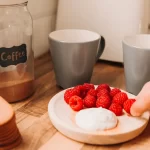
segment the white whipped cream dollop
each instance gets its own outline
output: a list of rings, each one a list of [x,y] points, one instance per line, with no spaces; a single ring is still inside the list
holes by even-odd
[[[75,117],[76,124],[81,128],[87,130],[91,131],[102,130],[110,129],[116,127],[118,120],[117,121],[117,116],[112,112],[106,109],[102,108],[87,108],[89,109],[84,109],[78,112]]]

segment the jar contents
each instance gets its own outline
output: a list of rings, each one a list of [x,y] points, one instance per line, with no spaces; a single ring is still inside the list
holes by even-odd
[[[0,83],[1,81],[0,88],[0,95],[9,102],[14,102],[20,100],[22,100],[30,96],[33,92],[34,91],[33,80],[30,76],[29,73],[25,73],[20,79],[13,80],[9,80],[5,82],[3,81],[7,78],[8,79],[10,77],[15,76],[16,72],[17,71],[13,71],[11,72],[5,72],[0,74]]]

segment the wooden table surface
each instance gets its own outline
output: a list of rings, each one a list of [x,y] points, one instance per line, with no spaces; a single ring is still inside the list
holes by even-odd
[[[150,122],[145,131],[138,137],[128,142],[116,145],[108,146],[98,146],[85,144],[77,142],[67,138],[55,129],[50,120],[48,116],[47,109],[48,104],[51,98],[60,91],[63,90],[56,85],[55,76],[51,59],[50,55],[51,54],[47,53],[40,57],[35,60],[35,85],[36,89],[34,95],[29,98],[23,101],[16,103],[12,104],[16,114],[16,119],[18,127],[22,135],[23,139],[22,144],[13,150],[150,150]],[[122,66],[115,63],[110,63],[102,61],[96,63],[94,68],[93,75],[91,81],[94,84],[107,83],[111,86],[120,88],[125,90],[124,77],[124,71]]]

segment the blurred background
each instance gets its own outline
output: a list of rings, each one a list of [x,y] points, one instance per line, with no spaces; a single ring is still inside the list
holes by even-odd
[[[80,1],[74,0],[29,0],[28,8],[33,18],[33,29],[34,31],[33,46],[35,53],[35,57],[37,57],[49,50],[48,36],[50,32],[60,29],[73,28],[86,29],[94,31],[98,33],[104,37],[106,41],[106,45],[105,50],[101,58],[101,59],[118,62],[123,62],[122,53],[122,40],[124,36],[142,33],[150,34],[150,1],[148,0],[105,0],[84,0]]]
[[[29,0],[28,7],[29,10],[32,16],[33,20],[33,40],[33,48],[35,53],[35,57],[37,57],[49,50],[48,35],[51,32],[55,30],[56,19],[56,15],[58,3],[58,0]]]

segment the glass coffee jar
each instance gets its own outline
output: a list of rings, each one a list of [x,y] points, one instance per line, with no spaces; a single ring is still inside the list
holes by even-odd
[[[0,3],[0,96],[7,100],[9,102],[14,102],[19,101],[25,99],[31,95],[33,93],[34,89],[34,54],[32,48],[32,19],[30,14],[27,8],[27,0],[1,0]]]

